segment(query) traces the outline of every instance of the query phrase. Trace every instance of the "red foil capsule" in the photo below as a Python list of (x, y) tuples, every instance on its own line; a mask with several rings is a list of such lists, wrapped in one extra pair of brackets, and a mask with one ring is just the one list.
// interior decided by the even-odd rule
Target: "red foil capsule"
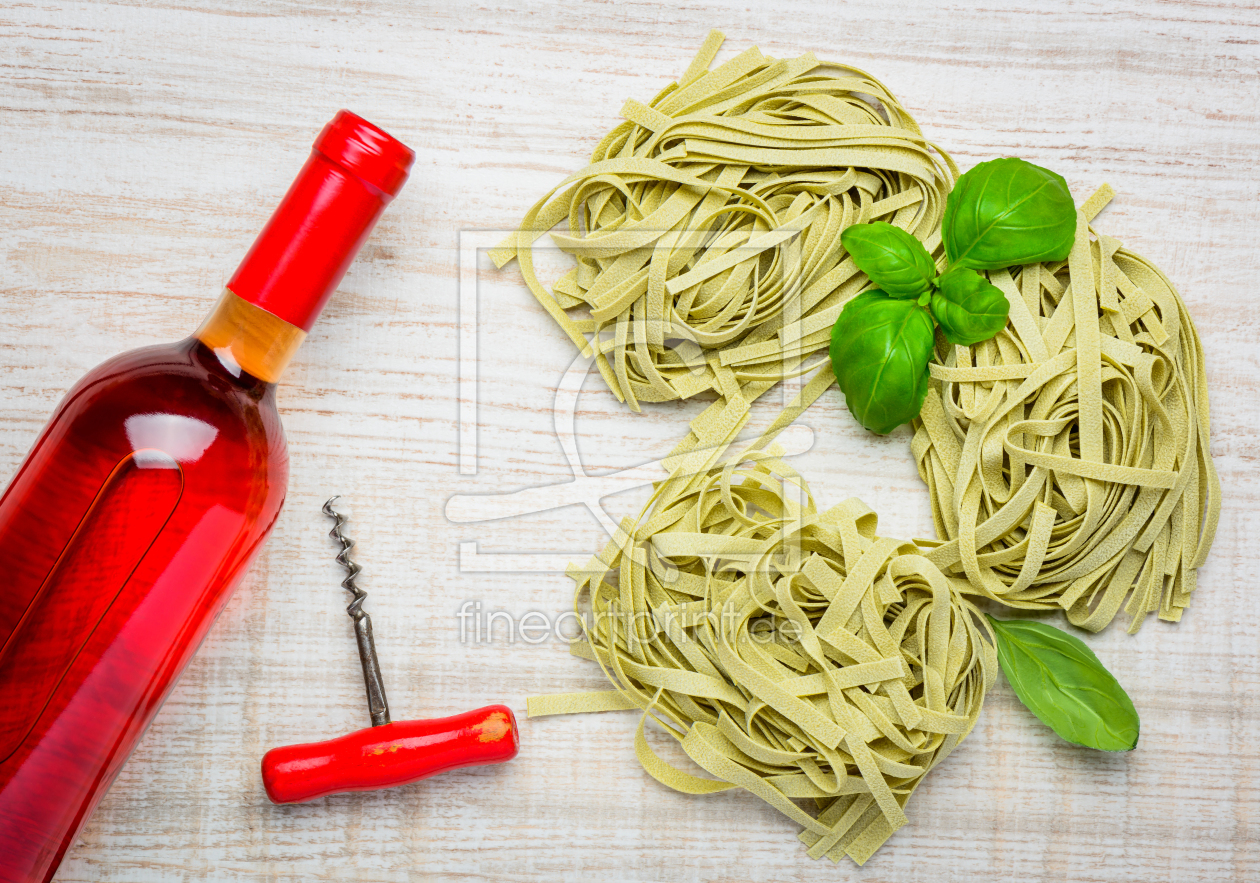
[(515, 757), (519, 749), (518, 731), (512, 710), (502, 705), (494, 705), (445, 718), (395, 722), (365, 729), (327, 741), (278, 747), (267, 752), (262, 759), (262, 777), (268, 797), (276, 804), (301, 803), (332, 794), (357, 791), (367, 791), (407, 784), (461, 767), (503, 763)]

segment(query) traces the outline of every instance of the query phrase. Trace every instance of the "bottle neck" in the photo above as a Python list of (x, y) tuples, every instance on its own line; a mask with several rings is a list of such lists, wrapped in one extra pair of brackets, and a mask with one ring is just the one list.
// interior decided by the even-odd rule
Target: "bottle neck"
[(344, 110), (320, 133), (304, 166), (226, 286), (239, 298), (304, 331), (309, 331), (387, 205), (404, 183), (415, 154), (379, 128)]
[(211, 350), (229, 372), (238, 378), (243, 372), (267, 383), (276, 383), (306, 336), (306, 331), (247, 301), (225, 288), (218, 302), (196, 332), (195, 337)]
[(276, 383), (387, 205), (403, 185), (415, 155), (410, 149), (364, 119), (343, 110), (326, 126), (315, 141), (311, 155), (224, 290), (221, 299), (194, 336), (212, 351), (228, 372), (239, 378), (242, 371), (266, 383)]

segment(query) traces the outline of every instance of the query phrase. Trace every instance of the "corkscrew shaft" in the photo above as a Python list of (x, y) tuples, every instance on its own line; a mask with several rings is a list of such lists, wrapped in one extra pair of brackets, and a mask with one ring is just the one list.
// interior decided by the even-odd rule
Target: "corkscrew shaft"
[(354, 595), (346, 610), (353, 622), (367, 696), (370, 717), (373, 727), (391, 723), (389, 708), (374, 642), (370, 615), (362, 609), (367, 593), (356, 585), (356, 578), (361, 569), (349, 556), (355, 544), (342, 530), (347, 519), (332, 507), (340, 496), (333, 496), (322, 507), (323, 513), (334, 519), (334, 526), (329, 535), (342, 546), (336, 558), (346, 571), (347, 575), (341, 586)]

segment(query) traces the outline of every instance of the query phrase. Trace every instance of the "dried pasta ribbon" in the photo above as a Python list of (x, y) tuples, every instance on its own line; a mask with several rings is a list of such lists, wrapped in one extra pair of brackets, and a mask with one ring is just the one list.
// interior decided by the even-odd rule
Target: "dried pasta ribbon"
[[(516, 258), (530, 291), (582, 352), (594, 356), (603, 379), (617, 396), (638, 411), (639, 403), (685, 399), (710, 389), (724, 395), (735, 385), (751, 401), (765, 384), (809, 371), (802, 361), (828, 348), (830, 330), (844, 303), (869, 284), (842, 247), (839, 234), (852, 224), (882, 219), (910, 232), (941, 258), (939, 226), (946, 196), (959, 172), (951, 159), (923, 137), (917, 125), (882, 84), (858, 70), (818, 61), (811, 53), (788, 61), (766, 57), (755, 47), (711, 70), (707, 69), (724, 37), (714, 30), (686, 73), (646, 104), (631, 100), (623, 108), (624, 121), (601, 140), (586, 168), (563, 181), (528, 211), (519, 229), (490, 254), (499, 267)], [(534, 250), (537, 239), (563, 223), (568, 231), (552, 233), (555, 245), (575, 258), (576, 266), (548, 291), (535, 273)]]
[[(569, 573), (576, 581), (575, 608), (583, 618), (586, 641), (574, 644), (573, 654), (597, 661), (617, 690), (530, 698), (529, 715), (639, 708), (644, 711), (636, 736), (636, 753), (646, 772), (674, 790), (699, 795), (741, 786), (803, 826), (801, 837), (812, 857), (849, 858), (863, 864), (906, 820), (903, 807), (924, 776), (971, 731), (998, 667), (986, 621), (952, 582), (912, 543), (878, 537), (876, 515), (855, 498), (819, 514), (803, 480), (770, 449), (755, 448), (697, 472), (688, 471), (685, 452), (636, 520), (628, 519), (600, 555)], [(712, 779), (677, 769), (652, 751), (643, 734), (650, 715)], [(816, 812), (807, 814), (794, 800), (811, 798)], [(813, 382), (824, 390), (831, 380), (829, 370)]]
[(1220, 483), (1209, 452), (1209, 413), (1203, 350), (1187, 309), (1166, 277), (1154, 266), (1089, 225), (1113, 194), (1106, 186), (1081, 208), (1074, 247), (1067, 261), (988, 273), (1012, 304), (1007, 329), (986, 343), (938, 351), (942, 364), (931, 365), (932, 383), (912, 444), (919, 471), (929, 489), (939, 541), (920, 541), (929, 558), (951, 575), (966, 577), (976, 591), (1010, 606), (1031, 609), (1064, 608), (1071, 623), (1098, 632), (1123, 608), (1130, 617), (1129, 632), (1137, 632), (1149, 612), (1176, 622), (1188, 604), (1215, 533), (1220, 509)]

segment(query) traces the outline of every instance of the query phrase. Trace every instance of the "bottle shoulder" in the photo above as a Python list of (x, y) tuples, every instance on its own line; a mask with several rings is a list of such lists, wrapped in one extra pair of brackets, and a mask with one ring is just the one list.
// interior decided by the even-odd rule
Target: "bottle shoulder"
[(87, 372), (69, 391), (59, 410), (81, 399), (86, 403), (102, 401), (131, 402), (137, 407), (181, 408), (186, 407), (208, 407), (231, 411), (275, 411), (275, 387), (244, 374), (236, 376), (194, 337), (177, 342), (146, 346), (111, 357)]
[(215, 395), (232, 397), (263, 404), (269, 400), (274, 403), (274, 384), (266, 383), (242, 372), (239, 367), (222, 361), (194, 336), (179, 341), (145, 346), (118, 354), (99, 364), (84, 375), (74, 389), (121, 386), (156, 382), (176, 386), (192, 386), (203, 387)]
[(195, 337), (174, 343), (149, 346), (117, 355), (92, 369), (71, 389), (52, 417), (45, 433), (78, 435), (97, 447), (126, 452), (143, 448), (158, 448), (177, 460), (190, 464), (206, 457), (224, 467), (244, 456), (250, 461), (288, 459), (273, 386), (249, 377), (234, 377)]

